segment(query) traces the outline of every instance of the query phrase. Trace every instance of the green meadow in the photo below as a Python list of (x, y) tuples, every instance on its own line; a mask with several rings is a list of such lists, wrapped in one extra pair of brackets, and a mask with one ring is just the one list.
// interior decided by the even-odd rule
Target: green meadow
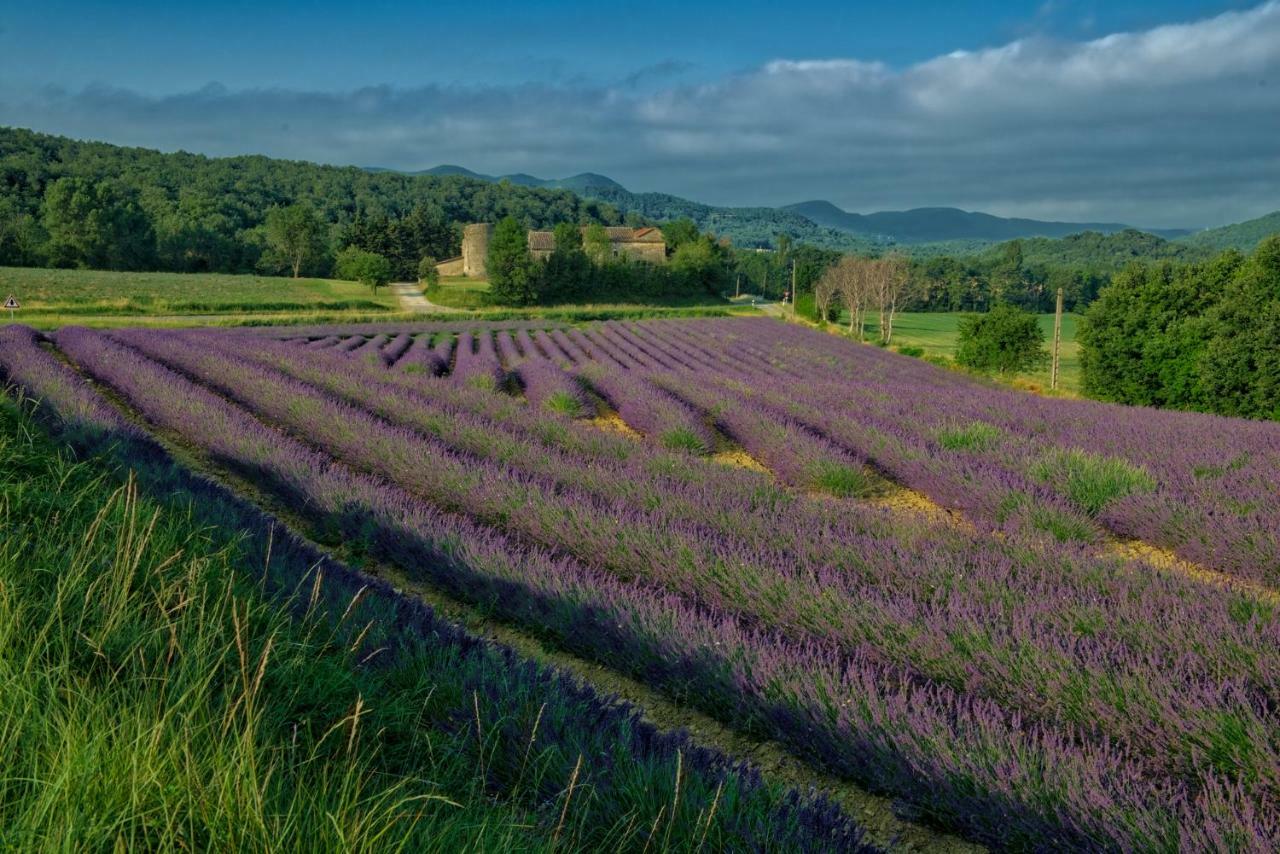
[[(898, 313), (893, 322), (892, 348), (921, 348), (925, 358), (953, 360), (956, 352), (961, 313)], [(1069, 313), (1063, 316), (1060, 376), (1060, 391), (1074, 395), (1080, 394), (1082, 381), (1079, 346), (1075, 336), (1081, 316)], [(1047, 390), (1050, 384), (1050, 370), (1047, 364), (1044, 368), (1007, 378), (1021, 384)], [(1052, 314), (1042, 314), (1037, 317), (1043, 332), (1046, 351), (1051, 346), (1054, 318)], [(871, 317), (868, 324), (868, 340), (874, 340), (878, 335), (878, 318)]]
[(0, 299), (12, 294), (21, 302), (20, 319), (39, 325), (79, 322), (79, 318), (137, 316), (229, 315), (310, 312), (381, 312), (397, 310), (396, 297), (386, 288), (373, 295), (368, 288), (353, 282), (324, 279), (296, 279), (248, 275), (116, 272), (72, 269), (47, 269), (0, 267)]

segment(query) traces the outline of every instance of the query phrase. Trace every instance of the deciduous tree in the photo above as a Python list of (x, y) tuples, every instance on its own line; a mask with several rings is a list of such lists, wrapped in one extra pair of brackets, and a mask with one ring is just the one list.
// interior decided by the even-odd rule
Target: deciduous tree
[(314, 211), (309, 205), (300, 203), (282, 207), (273, 207), (267, 213), (265, 221), (265, 232), (268, 245), (288, 266), (294, 278), (299, 278), (304, 265), (324, 253), (324, 227)]
[(1006, 303), (1000, 303), (984, 314), (966, 316), (960, 320), (956, 362), (975, 371), (1008, 373), (1026, 370), (1048, 361), (1048, 355), (1043, 345), (1043, 334), (1035, 315)]
[(393, 270), (390, 261), (383, 256), (349, 245), (338, 254), (335, 265), (337, 274), (340, 278), (351, 281), (357, 281), (370, 287), (371, 291), (376, 294), (377, 288), (390, 282)]

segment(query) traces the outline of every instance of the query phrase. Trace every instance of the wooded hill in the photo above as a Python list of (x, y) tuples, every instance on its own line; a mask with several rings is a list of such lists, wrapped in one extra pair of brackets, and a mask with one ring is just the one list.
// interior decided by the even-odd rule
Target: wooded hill
[(0, 128), (0, 266), (85, 266), (109, 269), (234, 272), (267, 271), (263, 227), (268, 211), (300, 202), (311, 207), (329, 231), (329, 244), (336, 245), (342, 232), (361, 219), (405, 219), (414, 214), (422, 244), (414, 249), (441, 259), (457, 253), (461, 238), (456, 224), (514, 217), (532, 228), (549, 228), (560, 222), (621, 224), (618, 210), (562, 189), (548, 189), (455, 176), (414, 176), (252, 156), (217, 158), (80, 141), (18, 129)]

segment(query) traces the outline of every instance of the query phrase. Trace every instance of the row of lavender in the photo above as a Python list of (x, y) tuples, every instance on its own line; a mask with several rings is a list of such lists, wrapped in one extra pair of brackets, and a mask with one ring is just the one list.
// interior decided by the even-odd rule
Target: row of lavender
[[(1266, 614), (1240, 614), (1241, 600), (1225, 593), (1208, 597), (1188, 583), (1097, 561), (1077, 549), (1035, 550), (956, 532), (898, 528), (880, 513), (793, 498), (762, 478), (606, 438), (465, 383), (430, 380), (294, 345), (248, 347), (233, 334), (122, 333), (118, 345), (79, 330), (59, 337), (66, 351), (105, 381), (123, 386), (149, 371), (160, 385), (197, 380), (234, 400), (221, 405), (259, 418), (256, 431), (279, 426), (310, 445), (293, 450), (337, 461), (354, 476), (376, 475), (401, 509), (440, 514), (543, 558), (553, 568), (540, 577), (535, 564), (435, 567), (405, 544), (407, 527), (376, 502), (340, 500), (297, 484), (286, 454), (267, 467), (259, 445), (203, 449), (219, 460), (276, 478), (282, 497), (344, 518), (361, 506), (377, 529), (395, 533), (380, 546), (409, 569), (474, 575), (454, 592), (467, 597), (503, 584), (511, 617), (557, 632), (563, 643), (672, 688), (691, 682), (721, 687), (699, 696), (709, 709), (741, 723), (765, 720), (800, 752), (848, 775), (915, 797), (928, 808), (986, 838), (1161, 845), (1221, 832), (1259, 843), (1276, 832), (1269, 805), (1276, 791), (1276, 623)], [(656, 358), (661, 348), (626, 331), (609, 331), (614, 357), (595, 335), (570, 344), (597, 344), (596, 360)], [(693, 342), (671, 338), (667, 361), (694, 362), (714, 355)], [(1253, 748), (1224, 735), (1223, 721), (1248, 733)], [(123, 392), (142, 410), (151, 404), (144, 386)], [(745, 500), (755, 517), (735, 526), (733, 517)], [(1222, 640), (1206, 650), (1193, 625)], [(675, 635), (663, 609), (680, 616)], [(177, 378), (150, 359), (182, 371)], [(129, 364), (127, 379), (110, 366)]]
[[(427, 607), (398, 593), (382, 581), (354, 572), (291, 536), (281, 537), (277, 520), (207, 480), (183, 470), (77, 372), (53, 354), (30, 328), (0, 326), (0, 389), (10, 384), (37, 401), (59, 433), (79, 450), (113, 455), (139, 470), (144, 483), (168, 495), (187, 493), (196, 501), (193, 511), (213, 524), (236, 524), (253, 540), (255, 578), (269, 566), (272, 581), (286, 598), (304, 584), (312, 603), (348, 625), (383, 662), (424, 643), (449, 652), (428, 658), (446, 670), (422, 672), (424, 677), (460, 683), (451, 687), (467, 700), (455, 725), (466, 733), (473, 713), (501, 723), (489, 735), (489, 775), (499, 791), (508, 771), (519, 781), (530, 763), (539, 763), (547, 774), (537, 795), (550, 811), (574, 785), (589, 791), (575, 800), (576, 811), (593, 802), (596, 809), (632, 804), (637, 793), (675, 785), (661, 812), (705, 841), (746, 850), (872, 850), (855, 824), (828, 800), (764, 784), (755, 772), (689, 743), (682, 735), (663, 735), (637, 719), (632, 708), (600, 697), (574, 680), (535, 666), (437, 619)], [(223, 451), (261, 441), (260, 425), (208, 394), (183, 386), (175, 375), (131, 359), (131, 353), (103, 348), (103, 357), (122, 357), (121, 373), (142, 366), (145, 373), (113, 387), (149, 400), (143, 410), (151, 424), (202, 436)], [(379, 492), (380, 486), (366, 479), (330, 474), (327, 482), (348, 490)], [(91, 333), (81, 340), (71, 331), (69, 351), (79, 353), (108, 344)], [(470, 539), (464, 557), (492, 553), (496, 544)], [(649, 826), (643, 821), (621, 844), (639, 846)], [(308, 470), (300, 458), (291, 471), (300, 476)], [(256, 456), (234, 458), (252, 466)], [(358, 519), (334, 519), (358, 527)], [(505, 758), (495, 741), (510, 749)]]
[[(1005, 528), (1040, 527), (1061, 537), (1089, 540), (1113, 533), (1169, 548), (1188, 559), (1261, 584), (1280, 584), (1280, 426), (1200, 415), (1037, 398), (986, 385), (907, 359), (797, 327), (766, 320), (710, 320), (609, 323), (578, 329), (477, 332), (475, 357), (491, 375), (519, 364), (570, 366), (600, 392), (637, 429), (695, 449), (710, 450), (715, 438), (700, 426), (704, 415), (753, 453), (767, 447), (783, 453), (776, 470), (796, 486), (821, 483), (824, 463), (838, 465), (841, 478), (852, 467), (868, 465), (981, 523)], [(673, 394), (698, 412), (690, 418), (669, 404)]]
[(853, 453), (865, 455), (897, 479), (981, 521), (1000, 525), (1012, 502), (1022, 501), (1074, 514), (1102, 529), (1170, 548), (1188, 559), (1262, 584), (1280, 585), (1280, 425), (1197, 414), (1038, 398), (985, 384), (908, 359), (795, 327), (749, 321), (739, 324), (693, 321), (684, 330), (687, 337), (717, 342), (731, 361), (754, 359), (775, 369), (744, 384), (717, 377), (719, 387), (746, 406), (769, 416), (788, 416)]

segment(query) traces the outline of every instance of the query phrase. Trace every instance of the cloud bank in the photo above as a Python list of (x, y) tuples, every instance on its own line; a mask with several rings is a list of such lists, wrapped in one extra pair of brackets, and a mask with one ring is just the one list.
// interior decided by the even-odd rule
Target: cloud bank
[[(980, 51), (959, 51), (902, 69), (852, 58), (780, 60), (699, 86), (661, 86), (664, 73), (688, 67), (677, 60), (659, 63), (611, 85), (367, 88), (344, 93), (268, 89), (231, 91), (214, 84), (197, 91), (154, 97), (107, 86), (17, 91), (0, 86), (0, 123), (126, 144), (220, 155), (252, 153), (325, 162), (416, 169), (450, 161), (484, 172), (528, 172), (553, 178), (588, 169), (609, 174), (633, 189), (665, 191), (719, 204), (778, 204), (823, 197), (854, 211), (950, 204), (1009, 215), (1126, 221), (1148, 226), (1213, 225), (1280, 209), (1280, 1), (1254, 8), (1193, 22), (1074, 43), (1031, 38)], [(659, 81), (657, 86), (636, 87), (640, 78)]]

